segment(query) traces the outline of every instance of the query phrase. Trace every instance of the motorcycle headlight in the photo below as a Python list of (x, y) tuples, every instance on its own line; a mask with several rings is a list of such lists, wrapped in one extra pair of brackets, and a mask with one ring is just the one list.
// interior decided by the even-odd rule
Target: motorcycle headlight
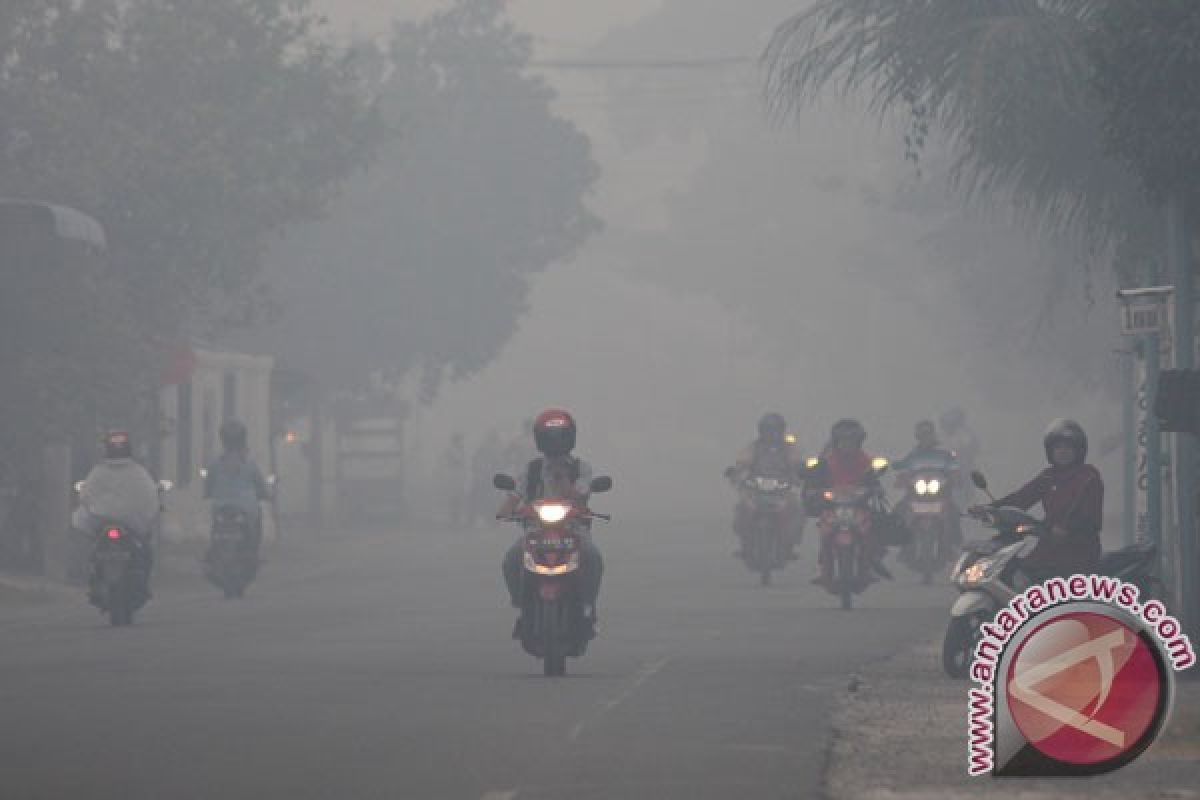
[(564, 520), (570, 511), (570, 507), (564, 504), (550, 503), (545, 504), (540, 504), (536, 506), (536, 511), (540, 520), (546, 524), (555, 524)]
[(994, 572), (997, 564), (997, 559), (993, 558), (983, 558), (970, 565), (963, 571), (960, 579), (962, 583), (969, 585), (977, 584), (990, 578)]
[(917, 495), (924, 495), (928, 492), (929, 484), (923, 479), (918, 479), (914, 484), (914, 489)]
[(928, 481), (926, 486), (928, 494), (935, 495), (939, 493), (941, 489), (941, 482), (936, 478)]

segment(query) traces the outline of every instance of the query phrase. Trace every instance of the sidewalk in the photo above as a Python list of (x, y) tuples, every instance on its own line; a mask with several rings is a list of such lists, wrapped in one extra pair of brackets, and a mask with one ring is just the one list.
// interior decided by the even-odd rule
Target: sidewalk
[(1060, 798), (1177, 800), (1200, 797), (1200, 681), (1178, 680), (1174, 711), (1167, 731), (1143, 757), (1116, 773), (1091, 778), (1050, 780), (974, 778), (967, 776), (967, 700), (968, 682), (949, 680), (940, 670), (940, 640), (920, 645), (889, 660), (868, 666), (855, 678), (851, 678), (838, 701), (833, 716), (834, 735), (825, 782), (827, 797), (839, 800), (949, 800), (991, 798), (1014, 800), (1046, 800)]

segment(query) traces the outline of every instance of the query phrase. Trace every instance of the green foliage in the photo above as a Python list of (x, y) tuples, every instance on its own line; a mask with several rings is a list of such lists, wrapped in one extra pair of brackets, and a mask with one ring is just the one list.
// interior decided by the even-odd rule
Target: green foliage
[[(106, 227), (111, 251), (103, 280), (105, 315), (88, 334), (90, 347), (66, 347), (60, 354), (65, 366), (33, 377), (20, 414), (6, 417), (4, 424), (28, 424), (30, 414), (65, 422), (63, 410), (38, 403), (46, 393), (112, 406), (114, 397), (95, 397), (110, 384), (145, 394), (163, 348), (194, 331), (230, 297), (247, 306), (265, 241), (280, 226), (317, 215), (345, 175), (368, 154), (378, 128), (348, 62), (317, 39), (307, 0), (5, 0), (0, 13), (0, 194), (71, 205), (97, 218)], [(53, 336), (57, 313), (38, 307), (32, 319), (3, 319), (0, 339), (37, 343)], [(63, 292), (61, 316), (83, 321), (97, 298)], [(110, 382), (95, 382), (92, 365), (103, 358)]]
[(541, 79), (524, 73), (532, 42), (504, 19), (502, 0), (462, 0), (422, 22), (397, 25), (386, 53), (368, 45), (358, 50), (359, 63), (376, 78), (372, 88), (386, 121), (399, 134), (387, 143), (369, 172), (357, 177), (323, 223), (294, 228), (270, 257), (282, 317), (254, 340), (333, 387), (360, 385), (373, 370), (401, 374), (413, 368), (424, 369), (426, 396), (431, 396), (444, 376), (468, 375), (490, 362), (510, 338), (525, 307), (529, 277), (569, 255), (600, 225), (583, 202), (598, 174), (585, 135), (549, 109), (554, 93)]

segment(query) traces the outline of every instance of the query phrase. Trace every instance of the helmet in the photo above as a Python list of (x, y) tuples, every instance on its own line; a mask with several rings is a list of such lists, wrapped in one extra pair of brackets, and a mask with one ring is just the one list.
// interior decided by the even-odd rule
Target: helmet
[(1088, 440), (1085, 431), (1077, 422), (1067, 419), (1056, 419), (1049, 424), (1044, 436), (1044, 447), (1047, 460), (1053, 463), (1052, 452), (1056, 445), (1065, 443), (1074, 446), (1078, 455), (1078, 461), (1082, 462), (1086, 458), (1088, 450)]
[(932, 421), (926, 420), (922, 420), (915, 424), (914, 433), (916, 440), (926, 440), (924, 439), (936, 440), (936, 430)]
[(119, 430), (112, 430), (107, 433), (104, 440), (105, 458), (114, 460), (119, 459), (127, 459), (132, 458), (132, 446), (130, 436), (128, 432)]
[(219, 433), (220, 440), (224, 448), (231, 451), (244, 450), (247, 445), (247, 428), (241, 421), (234, 419), (229, 419), (222, 424)]
[(855, 446), (861, 446), (866, 437), (866, 432), (860, 422), (854, 419), (843, 419), (835, 423), (831, 431), (831, 437), (832, 443), (836, 446), (838, 440), (847, 438), (855, 440)]
[(533, 423), (533, 432), (538, 451), (548, 456), (560, 456), (568, 454), (575, 447), (577, 430), (575, 421), (567, 411), (552, 409), (541, 413)]
[(778, 442), (782, 441), (785, 435), (787, 426), (784, 418), (779, 413), (767, 413), (758, 422), (758, 432), (760, 439)]

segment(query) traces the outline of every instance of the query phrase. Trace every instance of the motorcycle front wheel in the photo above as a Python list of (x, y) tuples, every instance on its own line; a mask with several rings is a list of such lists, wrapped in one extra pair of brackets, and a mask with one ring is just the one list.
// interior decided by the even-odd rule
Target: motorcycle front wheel
[(855, 567), (855, 556), (853, 547), (839, 547), (836, 552), (836, 571), (835, 580), (839, 588), (841, 607), (844, 611), (852, 609)]
[(975, 626), (971, 617), (953, 617), (950, 621), (943, 640), (942, 657), (943, 669), (950, 678), (960, 680), (967, 677), (975, 645)]
[(566, 674), (566, 657), (565, 638), (567, 629), (564, 604), (556, 601), (542, 602), (543, 666), (544, 675), (548, 677), (560, 677)]

